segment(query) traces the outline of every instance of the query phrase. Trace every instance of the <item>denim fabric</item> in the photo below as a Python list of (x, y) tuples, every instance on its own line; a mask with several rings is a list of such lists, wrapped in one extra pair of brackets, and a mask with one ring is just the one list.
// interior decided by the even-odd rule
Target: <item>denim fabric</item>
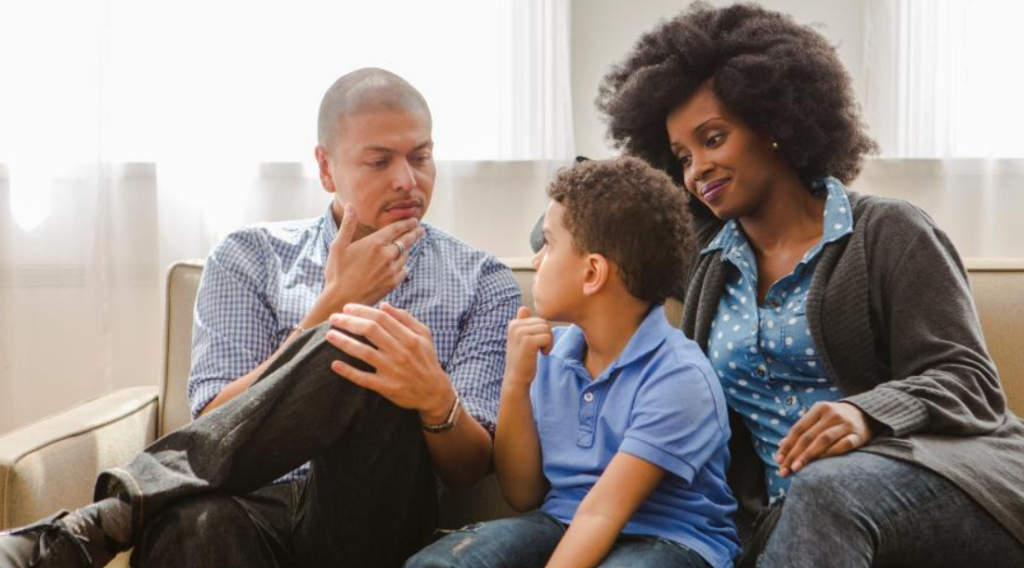
[(305, 482), (267, 486), (245, 496), (230, 496), (222, 494), (210, 494), (182, 500), (167, 508), (148, 524), (132, 554), (132, 565), (148, 568), (179, 568), (185, 566), (244, 566), (248, 568), (291, 568), (299, 566), (294, 554), (291, 537), (297, 516), (300, 512), (300, 498)]
[[(472, 525), (451, 533), (424, 549), (406, 563), (405, 568), (533, 568), (545, 565), (566, 531), (568, 526), (543, 512), (535, 511), (517, 517)], [(708, 568), (708, 564), (698, 554), (683, 546), (661, 538), (629, 535), (621, 535), (612, 550), (598, 566), (604, 568), (662, 567), (667, 568)]]
[(832, 568), (867, 568), (871, 566), (926, 566), (934, 568), (983, 566), (993, 568), (1024, 566), (1024, 547), (1005, 528), (954, 484), (935, 473), (889, 457), (860, 451), (815, 462), (795, 476), (780, 511), (778, 522), (756, 564), (760, 568), (796, 568), (828, 566)]
[[(316, 302), (324, 286), (324, 271), (330, 246), (339, 231), (329, 206), (321, 218), (258, 224), (230, 233), (211, 253), (204, 268), (195, 306), (191, 369), (187, 390), (194, 419), (230, 382), (248, 373), (273, 354)], [(506, 326), (520, 304), (520, 290), (511, 271), (490, 254), (471, 247), (424, 222), (425, 235), (410, 248), (406, 262), (408, 277), (381, 300), (406, 310), (431, 329), (438, 360), (460, 396), (464, 410), (493, 433), (506, 348)], [(308, 469), (305, 465), (284, 477), (283, 481), (303, 479)]]
[[(226, 566), (221, 553), (245, 547), (258, 552), (265, 562), (241, 563), (234, 559), (226, 565), (267, 566), (287, 565), (290, 554), (277, 555), (282, 546), (264, 540), (266, 524), (234, 496), (246, 495), (311, 459), (311, 473), (291, 520), (290, 535), (281, 540), (303, 567), (396, 567), (427, 542), (437, 523), (437, 498), (434, 475), (416, 413), (396, 407), (385, 399), (333, 374), (329, 362), (339, 358), (366, 369), (365, 364), (345, 355), (323, 340), (329, 326), (325, 324), (298, 337), (250, 389), (225, 405), (155, 442), (125, 467), (104, 472), (98, 480), (96, 498), (125, 495), (132, 503), (134, 540), (145, 545), (170, 526), (189, 532), (202, 532), (207, 546), (192, 546), (193, 536), (177, 540), (179, 566)], [(137, 557), (138, 564), (148, 566), (156, 559)], [(161, 554), (154, 543), (153, 555)]]

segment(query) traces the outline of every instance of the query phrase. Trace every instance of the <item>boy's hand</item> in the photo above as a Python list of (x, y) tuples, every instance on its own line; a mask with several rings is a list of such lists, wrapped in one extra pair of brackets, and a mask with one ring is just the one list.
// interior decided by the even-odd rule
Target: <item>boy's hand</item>
[(543, 318), (532, 317), (529, 308), (519, 307), (516, 318), (509, 322), (508, 332), (505, 381), (513, 381), (518, 385), (528, 386), (533, 380), (536, 374), (537, 356), (538, 352), (549, 353), (553, 343), (553, 336), (549, 322)]

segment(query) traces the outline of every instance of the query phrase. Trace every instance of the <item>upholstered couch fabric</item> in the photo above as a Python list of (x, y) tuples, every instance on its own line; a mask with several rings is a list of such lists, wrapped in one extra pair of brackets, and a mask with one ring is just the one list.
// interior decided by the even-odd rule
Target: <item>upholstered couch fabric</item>
[[(165, 323), (165, 366), (160, 388), (138, 387), (117, 391), (0, 437), (0, 528), (18, 526), (62, 508), (74, 508), (90, 501), (95, 477), (100, 470), (124, 463), (159, 435), (180, 426), (190, 419), (185, 393), (190, 357), (192, 309), (202, 267), (201, 261), (186, 261), (171, 266), (168, 278)], [(1013, 412), (1024, 415), (1024, 259), (1016, 260), (967, 260), (971, 283), (990, 353), (996, 361)], [(502, 500), (492, 475), (470, 490), (448, 495), (442, 507), (442, 526), (450, 527), (511, 514), (511, 510)], [(507, 259), (522, 289), (524, 305), (532, 306), (531, 280), (533, 272), (528, 259)], [(679, 323), (681, 304), (671, 301), (665, 312), (674, 325)], [(113, 566), (125, 566), (123, 556)]]

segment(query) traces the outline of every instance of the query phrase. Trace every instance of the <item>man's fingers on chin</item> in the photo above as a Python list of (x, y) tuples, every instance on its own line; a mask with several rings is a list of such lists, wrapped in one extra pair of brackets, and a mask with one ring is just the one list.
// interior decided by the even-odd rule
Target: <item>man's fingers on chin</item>
[(377, 232), (377, 243), (384, 245), (400, 238), (404, 235), (413, 231), (419, 226), (419, 221), (414, 218), (410, 218), (400, 220), (390, 224)]

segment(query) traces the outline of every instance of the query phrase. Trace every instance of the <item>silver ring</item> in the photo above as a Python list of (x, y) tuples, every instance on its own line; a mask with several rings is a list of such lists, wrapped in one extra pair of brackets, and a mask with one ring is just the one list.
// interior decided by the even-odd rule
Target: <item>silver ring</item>
[(401, 258), (405, 254), (406, 250), (404, 245), (401, 241), (397, 240), (388, 244), (393, 245), (397, 248), (397, 253), (396, 260)]

